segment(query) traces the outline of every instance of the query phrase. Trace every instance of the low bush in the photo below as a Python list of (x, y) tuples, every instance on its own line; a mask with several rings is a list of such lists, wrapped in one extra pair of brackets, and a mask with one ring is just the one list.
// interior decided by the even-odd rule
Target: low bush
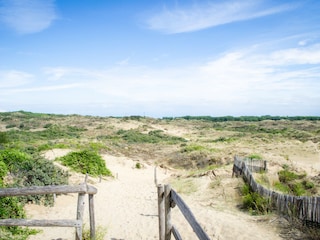
[(181, 152), (187, 152), (200, 151), (205, 149), (205, 147), (200, 145), (188, 145), (184, 147), (181, 149)]
[(279, 181), (283, 183), (288, 183), (294, 180), (301, 179), (305, 177), (306, 175), (305, 173), (301, 174), (298, 174), (294, 172), (289, 170), (290, 169), (283, 169), (285, 170), (280, 170), (278, 173)]
[[(14, 149), (0, 150), (0, 162), (4, 163), (10, 173), (12, 179), (9, 184), (6, 185), (9, 187), (24, 187), (35, 186), (58, 185), (68, 184), (68, 174), (53, 164), (53, 162), (45, 159), (39, 155), (34, 153), (32, 156), (24, 152)], [(53, 195), (35, 195), (37, 196), (32, 196), (18, 197), (21, 201), (25, 202), (29, 201), (37, 203), (42, 203), (46, 205), (53, 205)]]
[(297, 196), (309, 195), (313, 195), (317, 193), (317, 191), (316, 187), (314, 183), (306, 179), (306, 173), (304, 172), (299, 174), (299, 173), (290, 170), (289, 166), (285, 165), (283, 167), (284, 169), (279, 171), (278, 173), (279, 181), (274, 183), (274, 187), (275, 189), (285, 193)]
[(263, 158), (260, 154), (252, 153), (254, 154), (250, 154), (248, 157), (249, 159), (262, 160)]
[(182, 142), (186, 142), (186, 140), (180, 137), (172, 136), (164, 134), (162, 130), (156, 130), (148, 132), (147, 134), (139, 132), (138, 130), (118, 130), (117, 135), (121, 137), (121, 138), (129, 143), (158, 143), (163, 142), (173, 144)]
[[(95, 240), (103, 240), (107, 232), (107, 228), (99, 225), (96, 227), (95, 236)], [(84, 225), (84, 230), (82, 234), (82, 240), (92, 240), (90, 236), (90, 229), (85, 226)]]
[(110, 170), (106, 167), (105, 162), (102, 158), (97, 152), (89, 150), (85, 150), (77, 152), (72, 152), (64, 156), (57, 159), (59, 161), (64, 165), (69, 167), (73, 170), (84, 174), (89, 174), (93, 176), (110, 176), (112, 175)]
[(241, 189), (243, 208), (250, 211), (249, 212), (254, 215), (263, 214), (264, 214), (268, 213), (271, 209), (271, 201), (268, 199), (263, 197), (257, 193), (252, 191), (251, 190), (249, 185), (245, 183)]

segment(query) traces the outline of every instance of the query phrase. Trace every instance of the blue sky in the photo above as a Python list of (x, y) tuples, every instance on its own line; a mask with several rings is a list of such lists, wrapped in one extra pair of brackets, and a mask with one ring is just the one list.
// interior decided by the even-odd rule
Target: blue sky
[(263, 115), (279, 115), (284, 116), (307, 115), (320, 116), (320, 0), (289, 1), (267, 0), (162, 0), (154, 1), (140, 0), (0, 0), (0, 111), (13, 111), (22, 110), (35, 112), (108, 116), (119, 116), (138, 115), (154, 117), (196, 115), (224, 116)]

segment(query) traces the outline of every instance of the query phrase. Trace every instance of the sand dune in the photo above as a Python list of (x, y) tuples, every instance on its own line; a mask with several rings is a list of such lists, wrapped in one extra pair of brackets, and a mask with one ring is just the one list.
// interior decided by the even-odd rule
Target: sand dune
[[(106, 240), (127, 239), (158, 239), (157, 196), (157, 189), (154, 182), (154, 166), (144, 164), (140, 170), (135, 167), (136, 162), (124, 157), (117, 157), (109, 155), (103, 155), (108, 167), (116, 177), (112, 179), (103, 179), (100, 183), (99, 179), (88, 178), (88, 183), (98, 188), (98, 193), (95, 197), (95, 203), (96, 225), (107, 228)], [(205, 189), (201, 194), (182, 194), (183, 198), (190, 207), (197, 219), (210, 237), (218, 240), (237, 239), (268, 240), (285, 239), (279, 235), (279, 231), (275, 226), (276, 216), (260, 217), (253, 217), (239, 211), (232, 205), (231, 200), (235, 191), (233, 181), (240, 181), (232, 178), (227, 169), (220, 173), (223, 186), (216, 191), (214, 195), (207, 193)], [(50, 208), (34, 205), (25, 206), (29, 216), (36, 219), (75, 219), (76, 212), (77, 195), (58, 196), (55, 206)], [(66, 228), (42, 228), (43, 233), (30, 237), (30, 240), (57, 239), (74, 239), (74, 229)], [(184, 239), (197, 239), (176, 206), (172, 213), (172, 221), (178, 228)], [(172, 173), (168, 170), (157, 168), (158, 183), (168, 182)], [(59, 150), (47, 152), (46, 157), (50, 159), (66, 153)], [(71, 179), (72, 184), (80, 183), (84, 179), (83, 175), (75, 174)], [(206, 176), (199, 180), (203, 186), (213, 180)], [(87, 207), (84, 220), (88, 222)]]

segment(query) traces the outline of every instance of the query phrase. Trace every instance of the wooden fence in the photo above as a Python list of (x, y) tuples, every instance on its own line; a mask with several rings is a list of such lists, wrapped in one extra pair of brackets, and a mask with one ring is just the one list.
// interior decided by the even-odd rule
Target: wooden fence
[(95, 240), (95, 228), (94, 207), (94, 203), (93, 196), (97, 193), (97, 189), (84, 183), (84, 184), (73, 186), (66, 185), (54, 186), (37, 186), (25, 188), (4, 188), (0, 189), (0, 197), (4, 197), (23, 196), (30, 195), (53, 194), (57, 194), (78, 193), (78, 198), (76, 220), (65, 219), (53, 220), (42, 219), (44, 220), (26, 219), (0, 219), (0, 226), (23, 226), (46, 227), (73, 227), (76, 229), (75, 238), (77, 240), (82, 240), (83, 221), (83, 217), (85, 201), (85, 195), (88, 194), (89, 200), (89, 207), (90, 229), (90, 235), (91, 239)]
[(201, 240), (211, 240), (201, 227), (188, 207), (181, 197), (172, 189), (171, 189), (170, 185), (162, 185), (160, 184), (157, 186), (158, 190), (158, 202), (159, 224), (159, 240), (170, 240), (172, 233), (176, 240), (182, 240), (181, 236), (177, 229), (171, 222), (171, 209), (177, 205), (184, 216), (191, 226), (197, 236)]
[(240, 157), (235, 156), (234, 160), (233, 173), (237, 176), (242, 175), (244, 179), (249, 185), (252, 190), (269, 199), (274, 206), (278, 211), (280, 213), (284, 215), (297, 218), (301, 220), (305, 223), (311, 225), (319, 226), (320, 222), (320, 196), (311, 197), (301, 196), (295, 196), (283, 194), (274, 191), (266, 188), (256, 182), (246, 162), (239, 158)]

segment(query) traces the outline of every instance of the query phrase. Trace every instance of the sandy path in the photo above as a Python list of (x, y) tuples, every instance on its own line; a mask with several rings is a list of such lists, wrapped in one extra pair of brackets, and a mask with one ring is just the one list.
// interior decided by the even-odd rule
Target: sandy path
[[(108, 166), (117, 178), (112, 181), (99, 183), (97, 186), (99, 193), (96, 198), (96, 202), (100, 209), (96, 209), (97, 215), (97, 222), (106, 223), (107, 218), (107, 234), (105, 239), (158, 239), (157, 197), (157, 189), (154, 183), (154, 168), (150, 166), (145, 166), (141, 169), (136, 169), (133, 161), (129, 159), (120, 157), (105, 156), (106, 161)], [(159, 180), (167, 177), (160, 168), (157, 175)]]
[[(117, 157), (105, 155), (106, 162), (108, 167), (116, 177), (115, 179), (103, 180), (100, 182), (96, 179), (89, 179), (88, 183), (93, 185), (98, 189), (98, 193), (95, 197), (95, 208), (96, 226), (100, 225), (107, 228), (107, 233), (104, 239), (158, 239), (157, 197), (157, 189), (154, 183), (154, 167), (145, 165), (140, 169), (135, 168), (136, 162), (124, 157)], [(42, 206), (30, 205), (26, 207), (29, 215), (36, 219), (50, 218), (53, 219), (73, 219), (76, 215), (76, 209), (77, 195), (59, 196), (55, 205), (53, 208), (46, 208)], [(30, 240), (51, 239), (74, 239), (74, 230), (67, 228), (43, 228), (43, 233), (31, 237)], [(163, 170), (159, 168), (157, 172), (157, 177), (159, 181), (167, 177)], [(85, 221), (88, 221), (87, 213), (84, 217)]]
[[(104, 240), (117, 240), (121, 239), (132, 240), (139, 239), (143, 240), (152, 239), (158, 239), (157, 196), (157, 189), (154, 183), (154, 166), (144, 165), (142, 169), (135, 168), (136, 162), (124, 157), (118, 157), (107, 155), (103, 155), (108, 167), (116, 177), (115, 179), (103, 180), (93, 179), (89, 178), (88, 183), (98, 188), (98, 193), (95, 197), (95, 208), (96, 226), (102, 226), (108, 230)], [(261, 223), (256, 219), (244, 213), (230, 209), (219, 202), (219, 198), (214, 199), (205, 193), (202, 195), (181, 195), (189, 206), (201, 225), (212, 239), (229, 240), (227, 239), (271, 240), (282, 239), (267, 222)], [(35, 219), (75, 219), (76, 213), (77, 195), (58, 196), (55, 206), (50, 208), (34, 205), (28, 205), (26, 208), (29, 216)], [(74, 229), (70, 228), (43, 228), (43, 233), (30, 237), (30, 240), (57, 239), (74, 239)], [(183, 238), (187, 240), (196, 239), (196, 236), (176, 206), (172, 211), (172, 221), (178, 228)], [(158, 168), (157, 172), (158, 182), (162, 182), (169, 177), (169, 172), (166, 174), (165, 170)], [(83, 178), (82, 174), (72, 178), (73, 184), (77, 181), (81, 182)], [(86, 206), (84, 220), (88, 223), (88, 209)], [(217, 207), (212, 207), (212, 205), (220, 205)], [(52, 155), (47, 157), (52, 160)], [(60, 155), (56, 151), (55, 156)]]

